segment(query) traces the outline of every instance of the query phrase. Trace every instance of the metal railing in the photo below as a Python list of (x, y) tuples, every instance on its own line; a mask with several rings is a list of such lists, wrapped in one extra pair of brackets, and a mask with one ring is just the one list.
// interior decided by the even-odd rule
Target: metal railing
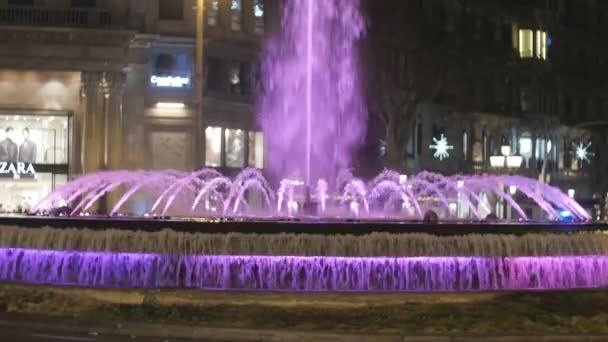
[(29, 7), (7, 6), (0, 6), (0, 25), (15, 25), (38, 26), (65, 27), (96, 27), (101, 28), (115, 26), (116, 24), (108, 10), (100, 9), (76, 8), (63, 9), (61, 8), (45, 8)]

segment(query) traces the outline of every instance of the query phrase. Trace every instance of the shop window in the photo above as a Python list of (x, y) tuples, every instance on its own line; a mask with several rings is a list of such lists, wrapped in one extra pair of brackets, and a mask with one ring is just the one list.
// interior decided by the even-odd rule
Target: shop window
[(264, 0), (254, 0), (254, 9), (253, 7), (255, 22), (255, 33), (259, 34), (263, 34), (265, 29), (264, 16), (265, 18)]
[(206, 24), (209, 26), (218, 26), (219, 22), (219, 0), (207, 0), (206, 3), (206, 11), (207, 17)]
[(242, 27), (242, 0), (231, 0), (231, 29), (234, 31), (241, 31)]
[(71, 0), (70, 6), (73, 8), (96, 8), (97, 6), (97, 1), (95, 0)]
[(207, 127), (205, 131), (206, 150), (205, 159), (205, 165), (209, 167), (220, 167), (222, 164), (222, 128), (218, 127)]
[(261, 169), (264, 167), (264, 137), (262, 132), (249, 132), (249, 148), (248, 165), (256, 168)]
[(233, 129), (225, 129), (225, 139), (226, 161), (226, 166), (232, 168), (241, 168), (245, 166), (245, 133), (243, 130)]
[(1, 115), (0, 116), (0, 162), (7, 162), (9, 163), (20, 162), (32, 164), (68, 164), (67, 148), (68, 136), (68, 118), (64, 116)]
[(159, 19), (164, 20), (182, 20), (184, 13), (184, 0), (159, 0), (158, 4), (158, 9)]
[(0, 213), (28, 213), (33, 206), (47, 196), (56, 189), (67, 182), (67, 174), (41, 173), (37, 173), (35, 178), (21, 180), (17, 180), (9, 178), (0, 178)]

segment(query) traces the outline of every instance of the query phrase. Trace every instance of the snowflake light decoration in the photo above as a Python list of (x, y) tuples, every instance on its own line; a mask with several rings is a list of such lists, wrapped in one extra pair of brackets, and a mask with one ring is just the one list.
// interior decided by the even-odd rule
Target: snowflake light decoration
[(583, 142), (581, 142), (577, 144), (573, 143), (575, 157), (580, 161), (583, 162), (585, 161), (589, 163), (590, 161), (590, 157), (596, 156), (595, 155), (595, 153), (591, 152), (590, 149), (592, 143), (590, 142), (585, 145)]
[(441, 161), (449, 157), (449, 152), (447, 151), (454, 149), (454, 145), (449, 145), (447, 139), (442, 133), (440, 139), (433, 138), (433, 140), (434, 144), (429, 145), (430, 149), (431, 149), (435, 151), (433, 155), (434, 157), (439, 159)]

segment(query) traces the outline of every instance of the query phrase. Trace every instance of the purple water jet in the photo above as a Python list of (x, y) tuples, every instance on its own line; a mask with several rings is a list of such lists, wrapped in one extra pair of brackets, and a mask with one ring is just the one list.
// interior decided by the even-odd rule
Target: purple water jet
[[(319, 204), (315, 213), (307, 213), (300, 209), (305, 198), (300, 191), (304, 183), (296, 180), (284, 179), (279, 188), (273, 189), (259, 170), (246, 169), (232, 180), (212, 170), (196, 171), (190, 174), (171, 171), (114, 171), (89, 174), (68, 183), (55, 191), (33, 208), (36, 213), (49, 213), (58, 207), (68, 205), (73, 215), (86, 215), (88, 209), (107, 194), (112, 194), (119, 199), (109, 214), (119, 216), (123, 207), (137, 194), (144, 195), (152, 205), (146, 207), (146, 212), (153, 216), (226, 217), (248, 217), (252, 216), (272, 218), (304, 217), (377, 219), (384, 220), (422, 220), (424, 211), (435, 210), (442, 220), (484, 220), (483, 212), (492, 212), (487, 197), (492, 196), (494, 202), (510, 208), (519, 220), (531, 220), (523, 206), (538, 208), (537, 218), (542, 215), (541, 219), (558, 220), (560, 211), (567, 211), (573, 220), (586, 221), (590, 219), (589, 213), (571, 198), (556, 188), (536, 180), (519, 176), (459, 176), (447, 177), (437, 174), (426, 172), (406, 177), (393, 171), (384, 171), (369, 183), (343, 172), (334, 182), (338, 186), (331, 192), (326, 181), (318, 180), (316, 190), (309, 195)], [(512, 187), (516, 189), (515, 194), (504, 190)]]
[(338, 171), (349, 166), (353, 152), (363, 140), (366, 129), (366, 110), (360, 88), (357, 52), (357, 41), (362, 37), (365, 27), (358, 0), (290, 0), (285, 2), (282, 20), (282, 32), (276, 37), (268, 41), (265, 48), (262, 67), (262, 95), (259, 102), (258, 121), (265, 133), (268, 151), (267, 170), (275, 181), (285, 177), (303, 179), (307, 185), (314, 186), (318, 179), (335, 179)]

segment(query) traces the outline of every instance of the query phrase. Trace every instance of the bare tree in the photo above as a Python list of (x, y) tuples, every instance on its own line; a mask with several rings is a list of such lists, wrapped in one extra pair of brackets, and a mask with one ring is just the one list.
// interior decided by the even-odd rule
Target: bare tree
[(436, 101), (444, 87), (447, 75), (447, 57), (437, 55), (441, 51), (436, 34), (438, 30), (425, 23), (423, 9), (417, 6), (418, 1), (387, 0), (374, 2), (370, 17), (371, 23), (365, 54), (366, 58), (366, 75), (368, 102), (371, 114), (381, 122), (384, 128), (386, 145), (385, 166), (396, 169), (402, 169), (406, 167), (407, 147), (419, 108), (422, 103)]

